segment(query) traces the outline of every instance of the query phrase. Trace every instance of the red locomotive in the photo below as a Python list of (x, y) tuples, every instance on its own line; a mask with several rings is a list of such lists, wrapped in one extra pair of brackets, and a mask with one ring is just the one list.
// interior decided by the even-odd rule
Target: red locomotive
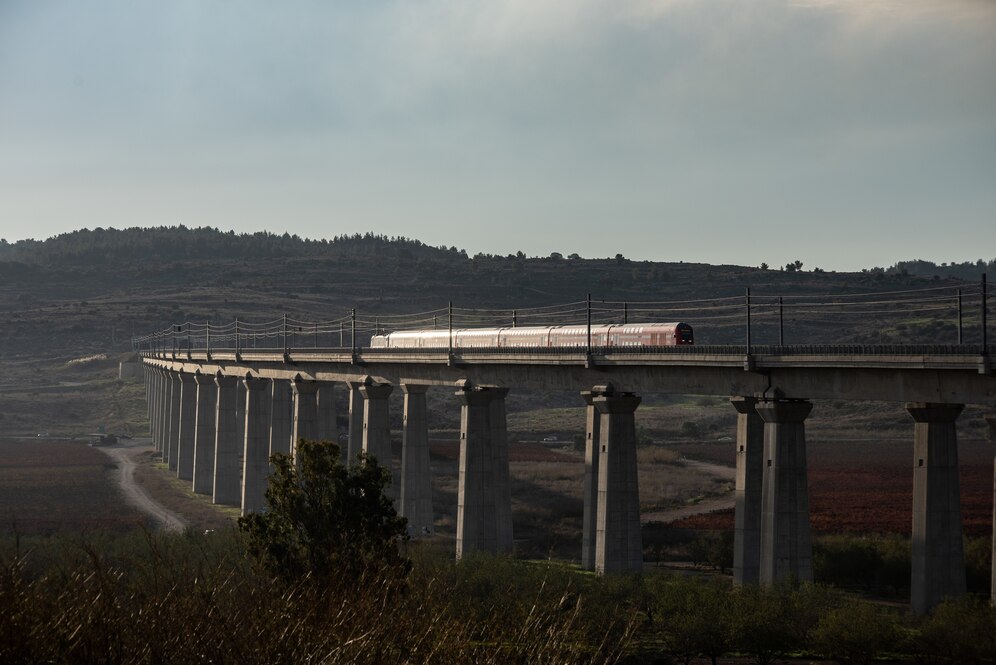
[[(566, 326), (456, 329), (452, 331), (452, 348), (515, 348), (586, 347), (588, 342), (588, 331), (585, 325), (568, 325)], [(693, 330), (687, 323), (678, 322), (674, 323), (653, 323), (591, 326), (591, 346), (596, 347), (629, 347), (690, 345), (694, 343)], [(371, 348), (448, 348), (450, 344), (450, 333), (446, 330), (412, 330), (372, 336)]]

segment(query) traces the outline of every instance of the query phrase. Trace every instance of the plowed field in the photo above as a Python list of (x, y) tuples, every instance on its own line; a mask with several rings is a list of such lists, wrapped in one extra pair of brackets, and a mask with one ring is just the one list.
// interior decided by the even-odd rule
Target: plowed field
[[(910, 534), (912, 519), (913, 463), (912, 441), (858, 441), (826, 443), (818, 442), (808, 444), (811, 525), (816, 533), (885, 533)], [(963, 527), (967, 536), (982, 536), (991, 533), (993, 514), (993, 447), (991, 443), (976, 441), (960, 441), (959, 446), (960, 477)], [(694, 529), (733, 529), (733, 510), (726, 510), (693, 517), (677, 522), (673, 526)]]

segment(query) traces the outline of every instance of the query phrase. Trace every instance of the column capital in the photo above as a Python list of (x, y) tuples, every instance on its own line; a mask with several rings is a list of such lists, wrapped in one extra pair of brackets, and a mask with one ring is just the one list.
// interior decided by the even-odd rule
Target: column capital
[(915, 402), (909, 402), (905, 405), (907, 410), (917, 423), (950, 423), (955, 421), (961, 413), (964, 408), (964, 404), (925, 403)]
[(778, 400), (761, 400), (756, 403), (756, 411), (766, 423), (776, 423), (787, 424), (804, 422), (813, 408), (812, 402), (805, 400), (780, 399)]
[(622, 414), (633, 413), (642, 401), (641, 397), (632, 393), (622, 393), (617, 395), (613, 394), (606, 394), (596, 395), (592, 400), (594, 405), (599, 412), (603, 414)]
[(425, 394), (429, 387), (428, 385), (414, 384), (410, 384), (402, 383), (400, 386), (402, 392), (407, 395), (410, 394)]
[(307, 395), (316, 394), (319, 388), (319, 382), (303, 379), (299, 374), (291, 382), (292, 391), (295, 396), (301, 394)]
[(215, 381), (216, 377), (212, 374), (203, 374), (199, 370), (193, 374), (195, 382), (199, 385), (215, 385)]
[(756, 408), (758, 401), (755, 397), (743, 396), (730, 396), (730, 401), (738, 413), (745, 414), (756, 411)]
[(504, 399), (507, 395), (510, 389), (503, 387), (473, 387), (468, 383), (454, 394), (460, 399), (462, 404), (475, 406), (482, 405), (487, 405), (497, 399)]
[(610, 383), (594, 386), (589, 390), (580, 391), (580, 394), (586, 405), (591, 406), (595, 397), (606, 395), (612, 395), (615, 393), (614, 386)]
[(385, 399), (393, 392), (394, 386), (391, 384), (371, 384), (365, 383), (359, 387), (359, 391), (364, 400), (381, 399)]
[(242, 380), (247, 390), (252, 391), (258, 391), (266, 389), (269, 385), (269, 380), (261, 377), (254, 377), (249, 374), (247, 374)]

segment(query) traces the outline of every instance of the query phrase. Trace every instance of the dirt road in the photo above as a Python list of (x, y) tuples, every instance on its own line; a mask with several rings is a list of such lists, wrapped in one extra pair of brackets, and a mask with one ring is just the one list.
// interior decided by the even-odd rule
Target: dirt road
[[(696, 515), (702, 514), (734, 507), (735, 503), (734, 495), (731, 493), (725, 496), (710, 498), (694, 504), (681, 506), (665, 510), (649, 512), (641, 514), (641, 522), (646, 523), (653, 522), (665, 524)], [(696, 469), (704, 474), (715, 476), (724, 480), (735, 481), (736, 468), (706, 462), (691, 460), (685, 460), (686, 468)]]
[(183, 531), (188, 525), (187, 521), (178, 515), (170, 511), (151, 498), (142, 487), (136, 484), (134, 477), (135, 465), (135, 457), (140, 454), (151, 450), (149, 439), (134, 439), (112, 446), (99, 448), (118, 464), (118, 482), (128, 503), (140, 511), (148, 515), (164, 530), (174, 532)]

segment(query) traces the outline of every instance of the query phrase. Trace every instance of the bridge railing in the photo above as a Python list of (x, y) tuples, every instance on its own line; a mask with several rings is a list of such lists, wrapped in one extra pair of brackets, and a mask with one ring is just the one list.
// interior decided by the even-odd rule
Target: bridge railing
[[(986, 276), (977, 285), (941, 286), (910, 290), (857, 292), (834, 294), (758, 294), (746, 289), (744, 296), (668, 301), (619, 301), (591, 299), (527, 308), (487, 309), (459, 308), (450, 303), (445, 308), (413, 313), (360, 315), (355, 308), (339, 318), (306, 320), (287, 315), (265, 321), (236, 320), (222, 324), (186, 321), (132, 340), (135, 351), (159, 353), (224, 350), (239, 352), (245, 350), (359, 349), (368, 346), (372, 337), (402, 330), (452, 331), (470, 328), (504, 328), (544, 326), (586, 326), (589, 331), (583, 347), (586, 353), (600, 352), (591, 342), (591, 326), (685, 321), (695, 328), (696, 346), (688, 352), (682, 347), (614, 347), (611, 353), (702, 353), (705, 345), (717, 338), (740, 338), (741, 344), (714, 345), (707, 347), (736, 349), (730, 353), (835, 354), (883, 353), (882, 348), (911, 349), (902, 353), (963, 353), (974, 347), (977, 353), (988, 353)], [(790, 344), (790, 336), (828, 334), (825, 344)], [(896, 340), (910, 340), (913, 344), (897, 344)], [(501, 347), (495, 353), (516, 352)], [(550, 353), (562, 353), (565, 349), (549, 349)]]

